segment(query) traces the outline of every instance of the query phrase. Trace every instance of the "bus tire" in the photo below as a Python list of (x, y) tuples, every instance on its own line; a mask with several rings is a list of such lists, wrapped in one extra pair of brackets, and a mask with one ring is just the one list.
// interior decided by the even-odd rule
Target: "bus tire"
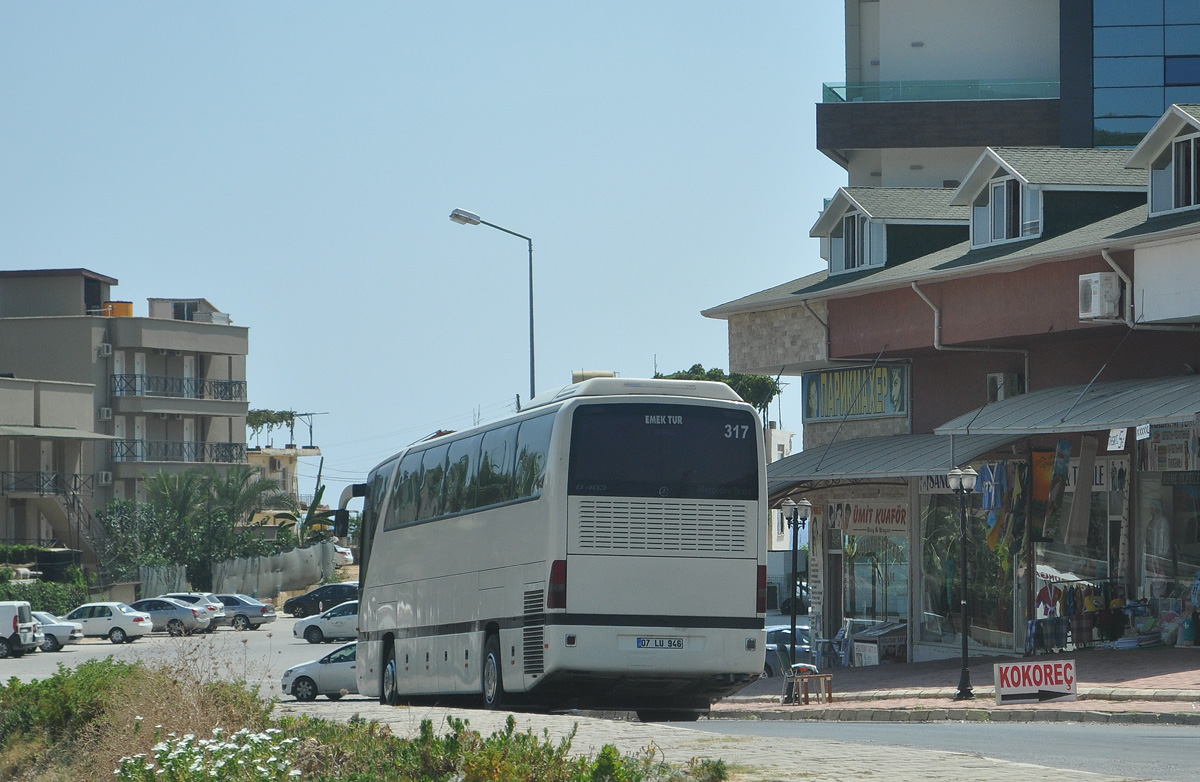
[(395, 706), (399, 704), (398, 681), (398, 665), (396, 659), (395, 647), (390, 644), (386, 647), (385, 656), (386, 661), (381, 669), (380, 705)]
[(490, 635), (485, 644), (485, 650), (481, 676), (481, 693), (483, 708), (491, 710), (500, 709), (503, 699), (502, 664), (498, 635)]

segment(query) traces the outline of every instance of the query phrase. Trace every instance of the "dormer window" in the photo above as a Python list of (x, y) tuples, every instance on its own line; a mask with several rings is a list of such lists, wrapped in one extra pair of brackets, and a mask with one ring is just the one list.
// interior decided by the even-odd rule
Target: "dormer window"
[(829, 256), (831, 273), (846, 272), (874, 265), (883, 265), (884, 249), (883, 225), (874, 221), (862, 212), (852, 211), (843, 216), (829, 236)]
[(1023, 184), (1014, 177), (999, 177), (991, 180), (972, 203), (971, 239), (973, 247), (1037, 236), (1041, 234), (1041, 204), (1040, 191)]
[(1186, 136), (1177, 137), (1159, 156), (1151, 165), (1151, 185), (1150, 208), (1152, 215), (1178, 210), (1194, 208), (1200, 205), (1200, 134), (1193, 133)]

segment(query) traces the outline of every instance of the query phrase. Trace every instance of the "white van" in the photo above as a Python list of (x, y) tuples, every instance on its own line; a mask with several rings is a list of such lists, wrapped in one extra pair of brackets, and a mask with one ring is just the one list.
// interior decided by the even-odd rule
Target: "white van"
[(30, 603), (23, 601), (0, 601), (0, 658), (19, 657), (29, 651), (35, 651), (38, 647), (37, 635), (40, 628), (32, 614)]

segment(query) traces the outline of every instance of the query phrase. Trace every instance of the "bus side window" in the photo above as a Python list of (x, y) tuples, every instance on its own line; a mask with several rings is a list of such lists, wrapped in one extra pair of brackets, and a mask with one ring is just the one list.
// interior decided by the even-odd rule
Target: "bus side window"
[(513, 457), (518, 427), (518, 423), (487, 432), (483, 436), (476, 491), (477, 507), (484, 507), (512, 500)]
[(472, 437), (456, 441), (450, 444), (448, 455), (448, 463), (445, 486), (445, 513), (459, 513), (469, 511), (475, 507), (476, 469), (483, 435), (477, 435)]
[(398, 473), (388, 505), (387, 520), (384, 529), (391, 529), (417, 520), (419, 477), (422, 452), (408, 453), (397, 467)]
[(432, 518), (444, 514), (444, 483), (448, 445), (426, 449), (421, 465), (418, 519)]
[(543, 489), (551, 435), (554, 419), (554, 415), (546, 415), (521, 422), (518, 440), (518, 452), (515, 468), (515, 498), (520, 499), (540, 496)]

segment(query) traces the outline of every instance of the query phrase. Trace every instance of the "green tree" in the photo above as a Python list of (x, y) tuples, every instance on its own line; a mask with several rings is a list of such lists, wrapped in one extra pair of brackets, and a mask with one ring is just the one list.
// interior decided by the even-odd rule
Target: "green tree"
[(720, 368), (712, 368), (707, 370), (700, 364), (695, 364), (690, 369), (668, 374), (656, 373), (655, 378), (689, 380), (706, 380), (726, 383), (765, 418), (767, 414), (769, 404), (782, 390), (781, 386), (769, 376), (761, 375), (732, 373), (728, 375)]

